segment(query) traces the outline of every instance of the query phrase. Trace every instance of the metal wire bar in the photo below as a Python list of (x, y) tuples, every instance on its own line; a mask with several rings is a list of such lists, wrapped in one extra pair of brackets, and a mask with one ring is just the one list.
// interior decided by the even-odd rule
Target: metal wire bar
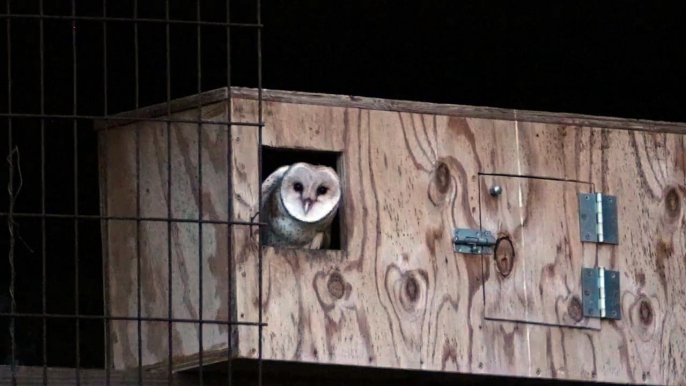
[[(136, 170), (136, 216), (138, 219), (136, 222), (136, 252), (137, 296), (137, 318), (138, 360), (138, 381), (139, 385), (143, 385), (142, 342), (142, 337), (141, 304), (142, 300), (141, 287), (141, 211), (140, 200), (141, 202), (140, 171), (140, 127), (138, 123), (135, 124)], [(134, 44), (135, 98), (135, 113), (137, 118), (140, 105), (139, 100), (140, 96), (139, 83), (139, 60), (138, 23), (134, 21)], [(134, 20), (138, 16), (138, 1), (134, 0), (133, 9)]]
[[(227, 258), (228, 284), (228, 290), (227, 297), (229, 304), (227, 315), (230, 321), (233, 315), (232, 293), (233, 285), (233, 228), (230, 224), (227, 228), (227, 248), (228, 254)], [(226, 27), (226, 50), (227, 60), (226, 64), (227, 94), (226, 106), (227, 112), (227, 121), (232, 122), (231, 73), (231, 27)], [(230, 125), (226, 128), (227, 132), (227, 192), (233, 192), (232, 178), (233, 178), (233, 155), (232, 148), (233, 140), (232, 133), (234, 128)], [(233, 344), (232, 340), (233, 330), (229, 328), (228, 335), (228, 353), (227, 370), (228, 376), (228, 386), (232, 386), (233, 366)], [(233, 201), (233, 194), (227, 195), (227, 215), (230, 220), (234, 220)], [(226, 0), (226, 24), (230, 26), (230, 0)]]
[[(263, 138), (262, 81), (262, 56), (261, 29), (257, 29), (257, 61), (258, 83), (258, 121), (259, 125), (258, 130), (258, 182), (262, 183), (262, 146)], [(258, 244), (258, 257), (259, 305), (258, 310), (259, 316), (258, 320), (260, 324), (258, 328), (259, 333), (258, 350), (258, 385), (262, 386), (262, 367), (263, 345), (262, 341), (263, 331), (262, 323), (263, 319), (262, 311), (263, 301), (263, 255), (260, 239), (260, 244)], [(257, 23), (261, 24), (261, 0), (256, 0), (257, 8)], [(262, 191), (258, 188), (258, 202), (261, 206), (262, 198)], [(262, 233), (260, 228), (260, 235)]]
[[(15, 198), (14, 194), (14, 170), (13, 159), (14, 155), (13, 142), (13, 134), (12, 119), (8, 118), (8, 151), (9, 177), (8, 191), (9, 193), (9, 215), (7, 220), (10, 237), (9, 257), (10, 271), (10, 285), (9, 289), (10, 299), (10, 307), (12, 315), (16, 313), (16, 301), (14, 295), (15, 279), (14, 256), (15, 239), (14, 232), (14, 219), (13, 215)], [(6, 21), (7, 41), (7, 81), (8, 113), (12, 113), (12, 59), (11, 55), (12, 51), (11, 38), (11, 22), (8, 18)], [(15, 363), (16, 359), (15, 324), (15, 317), (10, 317), (10, 324), (11, 356), (11, 376), (13, 385), (17, 384)], [(11, 9), (10, 5), (10, 1), (6, 1), (6, 13), (10, 14)]]
[(177, 123), (198, 124), (198, 123), (222, 126), (227, 126), (231, 125), (235, 126), (258, 127), (261, 125), (257, 123), (247, 122), (208, 121), (206, 120), (189, 120), (168, 118), (156, 117), (142, 117), (138, 118), (132, 117), (100, 116), (78, 115), (41, 114), (15, 113), (0, 113), (0, 118), (24, 118), (47, 119), (67, 119), (72, 120), (76, 119), (102, 121), (126, 121), (126, 123), (145, 122), (158, 122)]
[[(103, 19), (103, 113), (106, 117), (108, 114), (108, 62), (107, 48), (108, 44), (107, 39), (107, 21)], [(106, 248), (103, 248), (103, 286), (104, 300), (103, 313), (105, 317), (109, 316), (110, 311), (109, 307), (110, 303), (109, 288), (109, 245), (106, 245)], [(111, 324), (109, 319), (103, 319), (104, 328), (105, 372), (106, 386), (109, 386), (111, 381), (110, 362), (111, 358), (110, 351), (111, 342), (110, 331)], [(103, 18), (107, 18), (107, 0), (103, 0)], [(101, 227), (104, 225), (100, 232), (107, 232), (109, 224), (109, 222), (105, 221), (101, 223)], [(108, 160), (108, 151), (107, 146), (103, 146), (104, 156)], [(103, 173), (104, 182), (104, 187), (108, 186), (107, 178), (107, 173)]]
[[(203, 319), (203, 266), (202, 262), (203, 256), (203, 225), (200, 221), (198, 224), (198, 282), (199, 300), (198, 311), (199, 319)], [(202, 157), (202, 123), (197, 123), (198, 180), (198, 219), (202, 220), (203, 216)], [(197, 94), (200, 95), (202, 91), (202, 61), (201, 38), (201, 24), (196, 25), (197, 33)], [(199, 323), (198, 330), (198, 342), (199, 352), (198, 356), (199, 362), (199, 385), (203, 386), (203, 325)], [(198, 98), (197, 113), (197, 117), (198, 121), (202, 120), (202, 104)], [(201, 0), (196, 0), (196, 12), (197, 20), (200, 21), (201, 17), (201, 12), (200, 8)]]
[(233, 225), (256, 226), (263, 226), (267, 224), (260, 222), (240, 221), (218, 220), (199, 220), (196, 218), (175, 218), (153, 217), (117, 216), (84, 215), (64, 214), (50, 214), (48, 213), (44, 215), (39, 213), (18, 213), (0, 212), (0, 217), (9, 217), (10, 215), (16, 218), (35, 218), (58, 219), (98, 220), (119, 221), (136, 221), (159, 222), (182, 223), (195, 223)]
[[(173, 370), (173, 325), (172, 321), (173, 317), (173, 306), (172, 299), (173, 295), (172, 262), (172, 222), (167, 222), (167, 239), (168, 261), (168, 353), (168, 374), (171, 375)], [(166, 80), (167, 116), (171, 116), (171, 61), (170, 54), (171, 50), (170, 39), (170, 23), (167, 22), (165, 26), (166, 38)], [(172, 215), (171, 204), (172, 198), (171, 194), (172, 174), (171, 145), (171, 124), (169, 121), (166, 128), (167, 141), (167, 217), (171, 219)], [(165, 17), (166, 21), (170, 20), (170, 0), (165, 0)], [(171, 376), (168, 377), (169, 386), (173, 386), (173, 381)]]
[[(47, 298), (46, 294), (47, 278), (47, 250), (46, 245), (47, 241), (46, 228), (46, 220), (45, 216), (46, 210), (46, 206), (45, 157), (45, 121), (41, 119), (41, 196), (41, 229), (42, 251), (41, 259), (42, 263), (42, 312), (47, 314)], [(44, 115), (45, 107), (45, 91), (44, 58), (44, 20), (39, 19), (40, 49), (40, 113)], [(43, 370), (43, 384), (48, 386), (47, 353), (47, 321), (44, 317), (42, 321), (42, 352)], [(39, 0), (39, 11), (42, 16), (43, 13), (43, 0)]]
[(52, 15), (20, 14), (0, 14), (0, 19), (37, 19), (60, 20), (100, 21), (101, 22), (127, 22), (150, 23), (182, 24), (189, 25), (197, 25), (223, 27), (253, 28), (258, 29), (263, 28), (262, 24), (244, 23), (233, 23), (229, 24), (221, 22), (202, 21), (190, 20), (185, 20), (146, 18), (133, 18), (84, 16)]
[[(13, 313), (0, 313), (0, 317), (15, 318), (51, 318), (62, 319), (85, 320), (103, 320), (126, 321), (131, 321), (135, 322), (139, 320), (147, 322), (165, 322), (169, 321), (177, 323), (196, 323), (220, 325), (251, 326), (259, 326), (260, 322), (242, 322), (227, 320), (205, 319), (206, 320), (185, 318), (170, 318), (154, 317), (120, 316), (93, 315), (81, 314), (77, 315), (69, 314), (54, 314), (50, 313), (46, 314), (34, 313)], [(263, 323), (264, 326), (268, 325)]]
[[(75, 315), (79, 316), (79, 302), (80, 298), (79, 293), (79, 234), (78, 230), (79, 220), (74, 218), (74, 272), (75, 281), (74, 285), (75, 291)], [(75, 20), (72, 23), (72, 50), (73, 92), (73, 116), (78, 114), (77, 86), (78, 88), (77, 68), (76, 31)], [(73, 126), (74, 180), (74, 214), (78, 215), (79, 204), (78, 195), (78, 131), (77, 133), (78, 124), (77, 120), (73, 120)], [(80, 319), (75, 319), (76, 342), (75, 346), (76, 354), (76, 384), (80, 386), (80, 369), (81, 365), (80, 350)], [(71, 5), (72, 16), (76, 16), (76, 5), (75, 0), (72, 0)]]

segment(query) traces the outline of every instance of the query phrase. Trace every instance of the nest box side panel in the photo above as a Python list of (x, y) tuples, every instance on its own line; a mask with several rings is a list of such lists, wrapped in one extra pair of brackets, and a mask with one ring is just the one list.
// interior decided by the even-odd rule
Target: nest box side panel
[[(172, 222), (170, 235), (167, 222), (169, 199), (172, 219), (195, 220), (199, 215), (200, 190), (198, 184), (198, 125), (190, 123), (172, 123), (169, 132), (165, 122), (142, 122), (100, 131), (103, 166), (106, 191), (103, 215), (136, 218), (137, 172), (140, 171), (140, 213), (142, 218), (153, 218), (158, 220), (141, 220), (139, 229), (135, 220), (109, 220), (105, 231), (110, 314), (116, 317), (136, 317), (138, 313), (138, 273), (137, 250), (140, 245), (141, 317), (169, 318), (169, 237), (171, 238), (172, 296), (172, 317), (176, 319), (199, 319), (199, 224), (191, 222)], [(207, 320), (228, 320), (230, 307), (228, 281), (228, 225), (202, 223), (202, 286), (203, 296), (202, 319)], [(203, 220), (226, 221), (228, 216), (227, 126), (203, 124), (201, 130)], [(111, 324), (113, 364), (116, 369), (138, 366), (138, 321), (113, 320)], [(142, 360), (144, 367), (168, 362), (168, 344), (169, 324), (165, 322), (142, 321), (141, 326)], [(191, 366), (197, 360), (199, 348), (197, 323), (174, 322), (172, 326), (173, 360), (176, 368)], [(203, 324), (203, 340), (204, 362), (212, 362), (223, 356), (228, 345), (228, 326), (211, 323)], [(202, 120), (221, 121), (226, 120), (226, 103), (219, 103), (202, 107)], [(190, 109), (172, 115), (171, 119), (198, 120), (198, 109)], [(168, 166), (171, 167), (171, 198), (167, 196)], [(136, 167), (136, 130), (138, 130), (139, 168)], [(169, 165), (168, 150), (172, 153)]]

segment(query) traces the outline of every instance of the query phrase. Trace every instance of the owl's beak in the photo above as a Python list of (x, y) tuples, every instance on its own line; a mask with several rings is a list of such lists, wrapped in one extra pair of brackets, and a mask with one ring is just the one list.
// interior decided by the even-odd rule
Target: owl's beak
[(312, 205), (313, 201), (309, 199), (305, 199), (303, 202), (304, 206), (304, 210), (305, 214), (307, 214)]

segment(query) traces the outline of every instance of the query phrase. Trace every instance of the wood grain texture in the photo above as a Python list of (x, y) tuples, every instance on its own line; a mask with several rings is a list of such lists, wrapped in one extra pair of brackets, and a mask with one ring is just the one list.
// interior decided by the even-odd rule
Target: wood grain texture
[[(263, 357), (275, 360), (576, 380), (662, 384), (686, 384), (686, 296), (686, 267), (684, 227), (685, 166), (683, 137), (675, 134), (652, 132), (654, 126), (637, 127), (622, 120), (615, 124), (628, 130), (526, 121), (517, 111), (517, 120), (468, 118), (450, 114), (395, 112), (383, 106), (357, 107), (312, 99), (306, 103), (267, 101), (264, 105), (264, 145), (342, 152), (339, 167), (344, 183), (342, 214), (343, 250), (321, 251), (263, 248), (263, 270)], [(492, 257), (455, 254), (450, 241), (454, 227), (497, 229), (512, 234), (518, 250), (519, 196), (506, 198), (516, 207), (503, 209), (484, 201), (489, 182), (480, 172), (568, 180), (526, 183), (522, 202), (527, 203), (525, 231), (551, 238), (528, 257), (532, 264), (520, 270), (516, 257), (514, 278), (525, 277), (535, 289), (524, 291), (532, 310), (523, 319), (552, 325), (490, 320), (491, 281), (497, 277)], [(232, 283), (224, 275), (229, 266), (202, 275), (215, 281), (205, 283), (206, 312), (218, 312), (232, 287), (235, 319), (247, 322), (259, 321), (259, 236), (256, 227), (234, 226), (229, 238), (233, 244)], [(235, 220), (253, 220), (258, 209), (257, 129), (238, 125), (232, 129), (230, 166), (216, 163), (217, 175), (231, 175), (230, 193), (226, 181), (208, 181), (208, 193), (230, 201)], [(599, 265), (622, 272), (622, 321), (575, 320), (568, 304), (579, 294), (577, 269)], [(582, 189), (576, 181), (587, 181), (595, 190), (619, 197), (620, 245), (579, 244), (575, 193)], [(131, 209), (131, 131), (124, 128), (108, 130), (112, 146), (124, 146), (107, 159), (114, 165), (108, 174), (109, 194), (120, 189), (127, 200), (108, 198), (111, 208)], [(110, 265), (117, 272), (127, 272), (111, 295), (125, 297), (116, 312), (132, 312), (136, 294), (132, 294), (135, 226), (114, 231), (109, 224), (109, 250), (123, 266)], [(257, 358), (257, 327), (237, 327), (237, 356)], [(172, 159), (179, 163), (178, 190), (192, 192), (192, 166), (197, 154), (180, 152)], [(244, 122), (256, 122), (257, 104), (248, 93), (232, 101), (232, 118)], [(189, 237), (176, 242), (182, 266), (197, 267), (197, 241)], [(195, 330), (177, 331), (187, 364), (197, 349)], [(516, 282), (513, 291), (502, 296), (510, 303), (498, 312), (522, 320)], [(166, 235), (150, 235), (160, 267), (166, 267)], [(226, 352), (228, 336), (221, 331), (206, 337), (205, 346)], [(175, 204), (181, 212), (197, 216), (197, 205), (189, 193)], [(127, 329), (119, 328), (122, 347), (135, 348), (135, 323)], [(165, 296), (145, 291), (155, 309), (164, 310)], [(180, 290), (198, 285), (189, 268)], [(197, 292), (178, 307), (193, 311)], [(166, 360), (164, 342), (149, 357)], [(217, 232), (202, 244), (220, 245)], [(165, 185), (161, 175), (150, 177), (150, 184)], [(221, 256), (222, 251), (209, 249), (207, 255)], [(503, 183), (509, 193), (514, 176)]]
[[(594, 244), (583, 246), (579, 230), (579, 208), (577, 194), (593, 192), (591, 184), (554, 180), (501, 176), (482, 175), (480, 179), (482, 186), (480, 193), (481, 228), (493, 233), (497, 240), (493, 254), (483, 259), (484, 275), (485, 318), (491, 319), (539, 323), (549, 325), (572, 326), (600, 329), (600, 320), (584, 318), (582, 308), (581, 273), (583, 267), (594, 267), (595, 251)], [(489, 194), (489, 188), (496, 185), (500, 186), (503, 193), (494, 197)]]
[[(198, 185), (198, 125), (186, 124), (171, 124), (169, 132), (165, 123), (137, 123), (126, 129), (100, 131), (102, 171), (105, 189), (102, 210), (102, 215), (135, 218), (137, 195), (140, 199), (141, 220), (139, 231), (135, 220), (110, 220), (104, 229), (105, 251), (109, 274), (109, 314), (115, 317), (136, 317), (138, 313), (138, 259), (140, 255), (141, 317), (161, 318), (159, 322), (142, 322), (142, 362), (144, 366), (167, 361), (169, 325), (163, 320), (169, 317), (169, 255), (172, 260), (172, 318), (188, 320), (229, 320), (229, 304), (228, 225), (206, 223), (202, 225), (202, 260), (199, 259), (199, 225), (191, 222), (172, 222), (169, 235), (166, 219), (170, 199), (171, 219), (198, 220), (199, 203), (202, 198), (203, 221), (228, 221), (227, 131), (225, 126), (202, 125), (202, 190)], [(137, 321), (112, 321), (112, 361), (116, 369), (130, 368), (138, 365), (138, 326)], [(196, 355), (200, 343), (198, 323), (175, 322), (172, 327), (172, 343), (175, 362), (183, 362), (185, 357)], [(203, 347), (210, 352), (228, 348), (228, 326), (219, 324), (203, 324)], [(222, 120), (227, 114), (222, 103), (203, 107), (203, 120)], [(167, 197), (168, 133), (172, 163), (171, 197)], [(136, 139), (135, 130), (139, 130), (140, 166), (136, 169)], [(197, 119), (197, 110), (178, 113), (178, 118)], [(199, 272), (202, 263), (202, 319), (199, 313), (200, 282)], [(136, 177), (140, 179), (140, 194), (137, 193)], [(208, 355), (206, 361), (218, 360)]]
[[(265, 249), (264, 316), (266, 323), (264, 345), (266, 357), (274, 359), (568, 379), (642, 383), (682, 382), (686, 379), (681, 364), (683, 328), (676, 322), (663, 325), (664, 337), (654, 329), (660, 325), (654, 310), (649, 324), (656, 335), (639, 339), (630, 335), (648, 328), (635, 321), (630, 304), (623, 301), (625, 318), (618, 322), (591, 320), (574, 321), (569, 306), (572, 298), (579, 295), (580, 268), (599, 265), (623, 271), (622, 298), (641, 297), (648, 284), (641, 288), (636, 285), (636, 263), (651, 264), (656, 250), (645, 229), (660, 229), (665, 206), (663, 179), (673, 186), (683, 186), (683, 140), (675, 135), (504, 121), (321, 107), (300, 114), (322, 114), (326, 110), (342, 121), (343, 130), (332, 130), (330, 121), (319, 126), (333, 138), (345, 136), (342, 165), (346, 183), (344, 211), (347, 250), (321, 253)], [(574, 208), (579, 184), (572, 182), (551, 182), (574, 188), (543, 188), (559, 198), (542, 203), (537, 233), (545, 233), (547, 222), (564, 230), (552, 234), (570, 246), (552, 244), (554, 256), (533, 262), (540, 270), (530, 272), (532, 286), (543, 284), (547, 290), (536, 302), (542, 322), (587, 328), (570, 328), (488, 320), (485, 316), (481, 259), (452, 253), (449, 234), (454, 227), (479, 227), (479, 192), (488, 188), (484, 182), (480, 188), (478, 172), (588, 181), (596, 190), (621, 197), (620, 247), (578, 243), (578, 212)], [(681, 209), (670, 222), (670, 240), (675, 276), (684, 269), (684, 254), (677, 251), (683, 231)], [(284, 116), (267, 114), (264, 142), (274, 146), (271, 121), (296, 133), (279, 135), (279, 139), (305, 137), (307, 132)], [(257, 319), (255, 280), (237, 284), (250, 290), (253, 308), (239, 311), (248, 321)], [(253, 356), (257, 337), (241, 334), (240, 355)], [(683, 292), (684, 284), (657, 280), (652, 285)], [(264, 111), (276, 111), (291, 105), (267, 102)], [(656, 346), (652, 356), (639, 348), (647, 341)], [(683, 202), (683, 189), (677, 187), (671, 202)], [(681, 298), (674, 297), (674, 313), (682, 315)], [(254, 255), (246, 259), (246, 267), (255, 267)], [(571, 204), (559, 210), (560, 197)], [(650, 185), (635, 184), (643, 178), (650, 178)], [(298, 147), (284, 139), (278, 146)], [(670, 323), (665, 310), (661, 322)], [(649, 140), (648, 146), (631, 145)]]

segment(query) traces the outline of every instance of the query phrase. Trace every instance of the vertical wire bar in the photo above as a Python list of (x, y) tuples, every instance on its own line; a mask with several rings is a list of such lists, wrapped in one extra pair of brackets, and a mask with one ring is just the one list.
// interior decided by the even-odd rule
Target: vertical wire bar
[[(136, 252), (137, 274), (137, 325), (138, 347), (138, 381), (139, 385), (143, 385), (142, 360), (142, 332), (141, 309), (141, 244), (140, 240), (141, 234), (140, 228), (141, 224), (140, 187), (140, 122), (135, 122), (136, 160)], [(138, 22), (134, 20), (134, 51), (135, 73), (135, 114), (138, 118), (139, 100), (139, 62), (138, 29)], [(133, 8), (134, 19), (138, 18), (138, 1), (134, 0)]]
[[(47, 314), (46, 286), (47, 280), (47, 271), (46, 267), (47, 263), (47, 250), (46, 245), (47, 241), (46, 234), (46, 193), (45, 170), (46, 159), (45, 156), (45, 119), (41, 118), (41, 195), (41, 222), (42, 244), (42, 308), (43, 314)], [(39, 13), (41, 17), (39, 21), (40, 47), (40, 114), (44, 116), (45, 110), (44, 63), (44, 34), (43, 5), (43, 0), (39, 1)], [(42, 341), (43, 377), (43, 384), (48, 386), (47, 363), (47, 321), (45, 317), (42, 320), (43, 337)]]
[[(202, 105), (201, 98), (198, 98), (197, 153), (198, 151), (198, 216), (199, 220), (198, 225), (199, 236), (198, 243), (198, 264), (199, 302), (198, 310), (199, 320), (199, 332), (198, 336), (199, 350), (199, 385), (203, 386), (203, 283), (203, 266), (202, 262), (203, 254), (203, 198), (202, 175), (202, 122)], [(202, 67), (201, 48), (201, 0), (196, 0), (197, 32), (197, 94), (201, 95), (202, 76), (201, 65)]]
[[(229, 222), (234, 220), (232, 200), (234, 190), (232, 178), (232, 158), (233, 154), (232, 127), (231, 74), (230, 12), (230, 0), (226, 0), (226, 30), (227, 52), (227, 122), (230, 123), (226, 126), (227, 134), (227, 213)], [(227, 224), (227, 248), (228, 254), (227, 258), (228, 274), (228, 294), (227, 298), (229, 303), (227, 318), (229, 320), (228, 329), (228, 386), (232, 385), (232, 369), (233, 354), (232, 337), (234, 328), (238, 328), (231, 324), (233, 313), (233, 292), (233, 225)]]
[[(167, 227), (168, 269), (168, 349), (168, 385), (173, 386), (172, 374), (173, 366), (173, 338), (172, 331), (173, 325), (172, 320), (173, 316), (172, 301), (173, 286), (172, 274), (173, 270), (172, 263), (172, 224), (171, 220), (172, 216), (171, 205), (172, 196), (171, 195), (172, 172), (171, 145), (171, 121), (166, 122), (167, 140), (167, 218), (168, 216)], [(170, 17), (169, 13), (170, 5), (170, 0), (165, 0), (165, 7), (166, 33), (166, 76), (167, 118), (171, 113), (170, 105), (171, 103), (171, 73), (170, 69), (171, 65), (170, 50)]]
[[(76, 347), (76, 384), (80, 386), (80, 337), (79, 302), (79, 268), (78, 227), (79, 223), (76, 217), (74, 220), (74, 242), (75, 296), (75, 301)], [(73, 88), (73, 115), (77, 115), (78, 111), (77, 106), (77, 64), (76, 41), (76, 28), (75, 24), (76, 8), (75, 0), (72, 0), (71, 8), (72, 22), (72, 32)], [(77, 119), (73, 119), (74, 180), (74, 212), (77, 217), (79, 215), (78, 198), (78, 150)]]
[[(15, 325), (16, 303), (14, 295), (15, 278), (14, 259), (14, 249), (15, 245), (13, 211), (14, 213), (14, 177), (13, 154), (13, 137), (12, 118), (8, 117), (8, 147), (9, 181), (8, 187), (9, 195), (9, 205), (8, 228), (10, 235), (10, 248), (9, 252), (10, 274), (10, 314), (11, 312), (10, 323), (11, 357), (11, 372), (12, 384), (16, 386), (16, 368), (15, 364), (16, 358)], [(8, 86), (7, 90), (8, 100), (8, 114), (12, 114), (12, 91), (11, 28), (10, 18), (6, 19), (7, 39), (7, 82)], [(6, 1), (6, 12), (9, 16), (11, 11), (10, 4), (10, 0)]]
[[(258, 88), (258, 174), (259, 178), (258, 182), (262, 183), (262, 150), (263, 128), (262, 93), (262, 60), (261, 27), (257, 27), (257, 54)], [(258, 386), (262, 386), (262, 380), (263, 376), (262, 371), (262, 354), (263, 317), (262, 313), (263, 299), (263, 263), (262, 242), (260, 239), (258, 247), (258, 257), (259, 305), (258, 309), (259, 315), (259, 322), (258, 329), (259, 333), (258, 352)], [(261, 26), (261, 0), (256, 0), (257, 4), (257, 24)], [(258, 205), (261, 205), (262, 199), (262, 194), (261, 189), (258, 189), (259, 193)], [(262, 233), (260, 225), (260, 234)]]
[[(103, 116), (108, 116), (108, 68), (107, 63), (108, 59), (107, 50), (107, 22), (103, 19), (103, 112)], [(105, 316), (110, 316), (109, 278), (109, 241), (106, 246), (103, 258), (104, 274), (104, 295), (105, 299), (104, 310)], [(111, 321), (106, 318), (104, 320), (105, 342), (105, 371), (106, 385), (109, 386), (111, 377), (110, 370), (111, 351), (110, 350), (111, 343), (110, 326)], [(106, 138), (103, 147), (105, 162), (109, 162), (108, 153), (108, 148)], [(107, 0), (103, 0), (103, 18), (107, 18)], [(108, 188), (107, 176), (108, 172), (104, 172), (104, 189)], [(107, 230), (109, 227), (109, 220), (105, 220)], [(103, 134), (98, 135), (103, 135), (107, 138), (107, 128)], [(104, 195), (107, 197), (107, 190)], [(107, 169), (110, 169), (108, 164)]]

